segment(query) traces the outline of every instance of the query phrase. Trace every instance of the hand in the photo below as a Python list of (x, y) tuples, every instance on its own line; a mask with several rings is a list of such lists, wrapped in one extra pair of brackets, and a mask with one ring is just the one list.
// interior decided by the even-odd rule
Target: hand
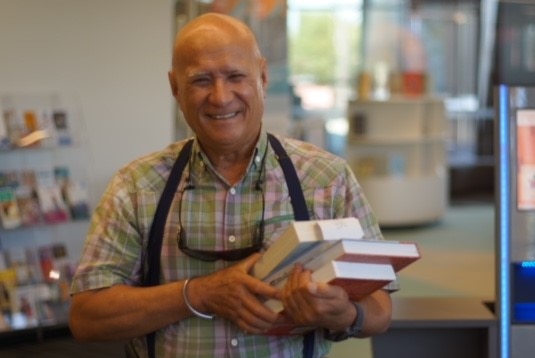
[(260, 334), (269, 328), (277, 319), (278, 315), (266, 307), (257, 297), (261, 296), (275, 298), (278, 291), (273, 287), (250, 275), (249, 273), (261, 254), (254, 254), (244, 260), (210, 275), (194, 278), (188, 285), (188, 298), (193, 307), (202, 312), (206, 312), (232, 321), (247, 333)]
[(321, 327), (337, 331), (340, 331), (350, 326), (356, 317), (356, 312), (355, 307), (351, 303), (345, 290), (338, 286), (321, 283), (315, 283), (311, 281), (311, 274), (309, 270), (304, 270), (302, 266), (297, 264), (290, 275), (286, 284), (278, 296), (285, 308), (285, 314), (298, 324), (303, 325)]

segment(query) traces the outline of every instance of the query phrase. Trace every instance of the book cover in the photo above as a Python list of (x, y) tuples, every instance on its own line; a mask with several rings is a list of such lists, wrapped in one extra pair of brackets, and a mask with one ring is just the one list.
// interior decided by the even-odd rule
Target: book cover
[(43, 277), (44, 281), (49, 283), (54, 282), (54, 253), (51, 246), (43, 246), (38, 248), (38, 257), (41, 270), (41, 276)]
[(68, 167), (66, 166), (55, 166), (53, 169), (54, 180), (56, 184), (60, 186), (60, 188), (64, 188), (70, 181), (70, 171)]
[(72, 277), (71, 272), (72, 266), (64, 243), (56, 243), (46, 246), (38, 247), (38, 258), (42, 276), (44, 281), (48, 283), (53, 283), (57, 285), (56, 295), (59, 300), (64, 301), (68, 300), (69, 296), (69, 281)]
[(51, 186), (38, 186), (37, 191), (38, 198), (41, 211), (44, 221), (48, 223), (54, 223), (63, 222), (69, 220), (69, 214), (67, 206), (63, 198), (60, 188), (56, 184)]
[(57, 134), (53, 116), (53, 111), (48, 107), (39, 110), (39, 127), (38, 131), (40, 131), (44, 137), (42, 141), (41, 140), (41, 145), (45, 147), (54, 147), (58, 146), (58, 134)]
[(67, 184), (64, 190), (66, 201), (69, 207), (70, 211), (71, 218), (75, 220), (86, 219), (90, 217), (89, 201), (89, 197), (87, 189), (83, 184), (76, 182), (72, 182)]
[(19, 208), (22, 225), (27, 226), (35, 225), (41, 222), (41, 213), (39, 203), (36, 192), (31, 187), (25, 186), (19, 186), (15, 191), (17, 202)]
[(4, 188), (0, 188), (0, 223), (4, 229), (13, 229), (21, 226), (22, 222), (19, 209), (15, 195), (15, 191), (11, 188), (7, 187), (2, 187)]
[(39, 261), (38, 249), (34, 247), (26, 247), (25, 249), (26, 265), (28, 270), (29, 278), (29, 282), (34, 283), (43, 282), (43, 278), (42, 273), (40, 259)]
[(39, 295), (34, 285), (26, 285), (24, 286), (15, 286), (10, 288), (11, 314), (14, 319), (13, 320), (12, 328), (17, 329), (23, 329), (38, 326), (38, 321), (36, 303), (38, 300)]
[(72, 145), (72, 137), (70, 132), (68, 111), (57, 109), (52, 112), (52, 118), (56, 134), (57, 144), (61, 146), (66, 145)]
[(47, 124), (48, 120), (47, 113), (44, 111), (40, 112), (33, 109), (26, 109), (22, 114), (24, 124), (22, 136), (17, 140), (17, 145), (21, 147), (40, 147), (46, 139), (50, 137), (50, 132)]
[(8, 267), (14, 270), (16, 277), (16, 284), (21, 285), (29, 283), (31, 279), (30, 272), (27, 261), (26, 252), (25, 248), (22, 246), (15, 246), (17, 247), (12, 247), (6, 252)]
[(0, 171), (0, 187), (6, 187), (15, 188), (19, 186), (20, 185), (20, 181), (19, 174), (16, 170), (9, 170), (5, 171)]
[(39, 170), (34, 170), (35, 178), (35, 187), (47, 187), (56, 185), (56, 182), (54, 170), (52, 167), (44, 167), (42, 168), (37, 169)]
[(25, 128), (22, 117), (22, 114), (17, 111), (13, 109), (5, 109), (3, 113), (3, 119), (7, 132), (9, 142), (11, 147), (17, 147), (19, 143), (20, 138), (25, 135)]
[(350, 239), (361, 239), (364, 235), (360, 222), (355, 218), (341, 218), (337, 219), (302, 221), (293, 222), (282, 234), (280, 238), (269, 247), (255, 265), (252, 272), (255, 277), (263, 279), (274, 270), (295, 261), (297, 257), (316, 246), (323, 240), (334, 240), (343, 238)]

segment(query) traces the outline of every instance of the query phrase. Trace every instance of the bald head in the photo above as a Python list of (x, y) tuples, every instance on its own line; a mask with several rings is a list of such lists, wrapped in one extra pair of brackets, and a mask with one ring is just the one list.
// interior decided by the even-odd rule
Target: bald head
[(186, 121), (195, 134), (204, 151), (212, 161), (242, 161), (248, 163), (260, 134), (268, 81), (267, 63), (261, 56), (256, 40), (252, 32), (245, 24), (234, 18), (218, 14), (211, 13), (196, 18), (187, 24), (178, 34), (175, 43), (172, 68), (168, 75), (172, 92)]
[(190, 51), (206, 48), (208, 44), (218, 43), (223, 47), (233, 43), (239, 42), (244, 48), (250, 50), (249, 54), (258, 59), (262, 57), (255, 37), (249, 27), (244, 23), (233, 17), (221, 14), (213, 13), (207, 13), (192, 20), (183, 27), (176, 37), (173, 53), (172, 65), (175, 70), (180, 64), (182, 58), (187, 57)]

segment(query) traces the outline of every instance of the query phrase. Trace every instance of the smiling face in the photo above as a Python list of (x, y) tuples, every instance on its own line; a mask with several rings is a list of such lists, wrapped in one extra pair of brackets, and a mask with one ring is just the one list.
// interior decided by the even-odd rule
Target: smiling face
[(261, 128), (267, 82), (267, 72), (265, 60), (261, 56), (254, 38), (248, 29), (236, 20), (219, 15), (212, 14), (195, 20), (179, 34), (175, 47), (172, 70), (169, 75), (172, 91), (188, 124), (196, 134), (200, 143), (206, 151), (213, 153), (239, 151), (252, 148), (256, 142)]

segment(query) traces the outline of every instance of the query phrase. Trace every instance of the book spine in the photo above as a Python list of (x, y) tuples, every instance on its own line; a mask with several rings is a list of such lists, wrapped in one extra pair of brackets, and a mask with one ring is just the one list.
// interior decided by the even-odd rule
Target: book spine
[(302, 255), (296, 256), (293, 260), (288, 262), (285, 266), (273, 271), (268, 276), (264, 278), (264, 281), (278, 288), (280, 282), (286, 279), (296, 264), (298, 263), (302, 264), (305, 268), (313, 271), (320, 267), (322, 264), (328, 262), (318, 262), (317, 258), (320, 257), (332, 247), (336, 245), (336, 241), (321, 241), (309, 250), (305, 251)]

